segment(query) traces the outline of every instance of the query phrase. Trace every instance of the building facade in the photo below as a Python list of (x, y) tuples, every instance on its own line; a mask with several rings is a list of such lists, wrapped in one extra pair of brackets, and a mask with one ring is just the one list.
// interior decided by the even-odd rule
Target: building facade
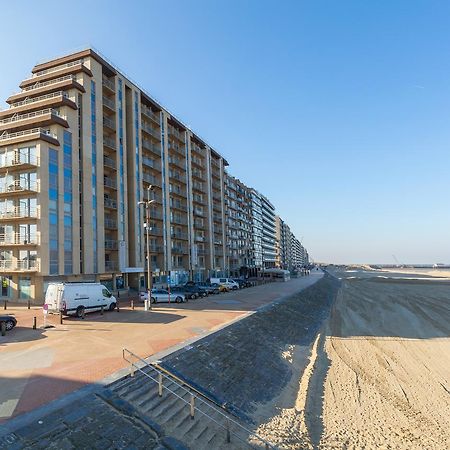
[[(2, 283), (0, 298), (17, 299), (42, 299), (48, 283), (58, 281), (100, 281), (111, 288), (122, 287), (143, 288), (145, 280), (146, 260), (150, 259), (154, 280), (163, 284), (177, 284), (191, 279), (202, 280), (214, 275), (249, 273), (249, 269), (260, 269), (277, 266), (277, 243), (275, 209), (268, 199), (225, 172), (228, 162), (213, 148), (97, 52), (91, 48), (35, 65), (29, 78), (22, 81), (20, 91), (7, 98), (9, 108), (0, 111), (0, 275)], [(145, 209), (139, 202), (151, 200), (148, 224)], [(146, 254), (148, 230), (150, 254)]]

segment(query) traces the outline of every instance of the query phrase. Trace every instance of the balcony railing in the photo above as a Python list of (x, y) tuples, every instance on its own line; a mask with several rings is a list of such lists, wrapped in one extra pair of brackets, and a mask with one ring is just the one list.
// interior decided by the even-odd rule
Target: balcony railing
[(186, 181), (186, 177), (182, 174), (178, 172), (170, 171), (169, 172), (169, 177), (182, 182), (185, 183)]
[(106, 117), (104, 117), (103, 120), (103, 125), (106, 126), (111, 129), (115, 130), (116, 128), (116, 126), (115, 121), (112, 120)]
[(154, 137), (159, 140), (161, 139), (161, 135), (159, 130), (156, 130), (149, 126), (144, 123), (143, 122), (141, 126), (142, 130), (143, 130), (148, 133)]
[(146, 139), (143, 139), (142, 142), (143, 147), (155, 153), (159, 156), (161, 156), (161, 149), (160, 145), (156, 145), (154, 144), (150, 141)]
[(0, 141), (4, 141), (9, 139), (13, 139), (18, 137), (27, 136), (33, 134), (44, 134), (49, 136), (57, 140), (57, 136), (49, 131), (48, 129), (38, 128), (34, 128), (32, 129), (26, 130), (18, 132), (12, 133), (2, 133), (0, 136)]
[(14, 107), (18, 107), (41, 101), (58, 97), (61, 97), (70, 99), (69, 95), (65, 92), (63, 91), (59, 91), (57, 92), (51, 93), (36, 97), (31, 98), (16, 102), (11, 103), (10, 107), (12, 108)]
[(27, 208), (18, 206), (10, 209), (0, 210), (0, 220), (5, 219), (10, 219), (31, 218), (38, 218), (38, 213), (37, 208)]
[(109, 187), (113, 189), (117, 189), (117, 185), (116, 181), (110, 178), (106, 177), (104, 177), (104, 186)]
[(172, 223), (180, 224), (184, 224), (183, 225), (187, 224), (187, 219), (185, 217), (179, 216), (174, 215), (173, 217), (172, 215), (170, 219)]
[(116, 271), (118, 266), (116, 261), (105, 261), (105, 271), (111, 272), (112, 271)]
[(65, 76), (56, 78), (48, 81), (42, 82), (38, 82), (30, 86), (24, 87), (21, 92), (26, 92), (41, 88), (47, 86), (59, 83), (64, 81), (71, 80), (76, 81), (76, 76), (72, 75), (67, 75)]
[(171, 237), (176, 239), (180, 239), (187, 240), (188, 238), (188, 234), (184, 232), (178, 231), (172, 231), (171, 233)]
[(168, 159), (169, 163), (173, 164), (182, 169), (185, 170), (186, 166), (185, 165), (185, 161), (170, 155)]
[(117, 202), (114, 200), (105, 197), (104, 200), (104, 206), (108, 208), (115, 209), (117, 209)]
[(172, 193), (174, 193), (184, 197), (187, 197), (187, 194), (185, 189), (181, 189), (180, 187), (173, 185), (170, 187), (169, 185), (169, 191)]
[(180, 202), (171, 201), (170, 203), (170, 207), (172, 208), (179, 209), (185, 211), (187, 211), (187, 206), (184, 204)]
[(184, 254), (188, 253), (187, 248), (182, 246), (172, 246), (171, 251), (172, 249), (172, 253), (179, 254)]
[(154, 169), (159, 170), (161, 169), (161, 167), (160, 163), (150, 158), (144, 156), (142, 159), (143, 166), (144, 165), (145, 165)]
[(33, 260), (0, 260), (0, 271), (34, 271), (34, 272), (39, 270), (39, 265), (37, 261)]
[(117, 221), (113, 219), (107, 218), (104, 219), (104, 224), (105, 228), (113, 229), (117, 229)]
[(198, 208), (194, 208), (194, 214), (198, 216), (205, 216), (205, 215), (204, 211)]
[(66, 63), (59, 66), (47, 69), (37, 72), (33, 74), (33, 77), (38, 77), (46, 74), (55, 72), (68, 68), (72, 67), (76, 65), (83, 64), (85, 60), (81, 59), (78, 59), (78, 60)]
[(110, 90), (115, 91), (115, 84), (113, 80), (109, 80), (108, 78), (104, 77), (103, 76), (102, 82), (103, 86), (105, 86), (109, 88)]
[(150, 174), (146, 173), (143, 173), (142, 177), (143, 181), (144, 181), (153, 185), (158, 184), (160, 184), (159, 183), (158, 179), (154, 176)]
[(145, 115), (149, 117), (153, 120), (159, 124), (160, 122), (160, 115), (154, 112), (149, 108), (143, 105), (141, 105), (141, 110)]
[(103, 96), (103, 104), (109, 107), (110, 109), (115, 110), (116, 106), (115, 107), (115, 102), (111, 99), (105, 96)]
[(104, 244), (105, 246), (105, 250), (117, 250), (118, 246), (118, 244), (117, 240), (111, 240), (107, 239)]
[(23, 165), (39, 166), (39, 159), (37, 156), (27, 153), (22, 153), (19, 151), (15, 151), (13, 152), (9, 152), (4, 154), (0, 154), (0, 168), (6, 168), (15, 167)]
[(116, 169), (116, 164), (115, 160), (106, 156), (104, 156), (104, 166), (114, 169)]
[(36, 234), (32, 234), (28, 235), (21, 233), (10, 233), (6, 234), (0, 234), (0, 245), (23, 245), (38, 244), (38, 238)]
[(37, 193), (39, 189), (38, 182), (34, 181), (32, 182), (28, 182), (24, 180), (14, 180), (11, 184), (7, 184), (2, 180), (0, 180), (0, 193), (9, 193), (27, 191), (35, 192)]
[(105, 145), (113, 149), (116, 149), (116, 140), (113, 138), (106, 136), (104, 136), (103, 139), (104, 145)]
[(0, 125), (3, 125), (16, 122), (22, 120), (38, 117), (49, 114), (51, 114), (65, 119), (65, 117), (61, 116), (57, 110), (52, 108), (47, 108), (42, 110), (25, 114), (20, 115), (16, 115), (12, 117), (1, 120), (0, 121)]

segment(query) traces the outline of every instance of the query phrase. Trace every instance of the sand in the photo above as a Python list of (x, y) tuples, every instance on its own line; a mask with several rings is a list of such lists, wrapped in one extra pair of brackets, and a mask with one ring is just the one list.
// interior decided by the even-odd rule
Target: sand
[[(282, 448), (355, 449), (450, 449), (450, 283), (436, 280), (401, 280), (378, 278), (376, 273), (371, 276), (352, 273), (337, 273), (343, 283), (330, 316), (311, 350), (310, 363), (304, 371), (297, 371), (280, 396), (272, 404), (272, 414), (268, 405), (259, 411), (262, 422), (257, 431)], [(295, 366), (295, 348), (292, 352), (292, 362)]]

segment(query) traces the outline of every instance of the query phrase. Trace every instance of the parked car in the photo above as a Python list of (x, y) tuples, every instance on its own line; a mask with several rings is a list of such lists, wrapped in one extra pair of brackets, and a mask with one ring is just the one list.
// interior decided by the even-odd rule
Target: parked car
[(199, 292), (200, 296), (205, 297), (214, 292), (212, 292), (213, 290), (208, 286), (204, 286), (202, 285), (198, 282), (189, 281), (183, 285), (186, 288), (193, 288)]
[(45, 304), (49, 313), (62, 313), (66, 315), (75, 315), (80, 318), (87, 312), (98, 311), (102, 308), (112, 311), (116, 308), (116, 299), (108, 289), (100, 283), (49, 283), (45, 297)]
[(15, 317), (14, 316), (6, 315), (0, 315), (0, 327), (2, 323), (5, 323), (5, 327), (6, 331), (10, 331), (11, 330), (17, 325), (17, 321)]
[(192, 289), (187, 288), (189, 287), (178, 285), (170, 288), (170, 292), (173, 293), (178, 293), (183, 295), (188, 299), (196, 299), (200, 297), (200, 292), (196, 290)]
[(216, 286), (211, 285), (211, 283), (207, 282), (198, 282), (197, 285), (202, 288), (205, 288), (208, 292), (208, 294), (218, 294), (220, 293), (220, 289)]
[[(151, 303), (173, 302), (180, 303), (187, 301), (186, 297), (182, 293), (169, 291), (164, 289), (152, 289), (151, 294)], [(140, 298), (143, 302), (148, 299), (148, 295), (147, 291), (140, 293)]]
[(190, 292), (195, 293), (199, 296), (197, 297), (206, 297), (208, 294), (208, 292), (203, 288), (197, 285), (184, 285), (183, 288), (186, 289), (186, 292)]
[(211, 284), (216, 283), (226, 286), (229, 290), (235, 290), (239, 289), (239, 285), (237, 282), (230, 278), (211, 278), (210, 280)]
[(238, 278), (234, 278), (233, 281), (236, 281), (234, 282), (238, 283), (240, 289), (244, 288), (249, 287), (249, 285), (247, 281), (243, 279)]
[(217, 290), (218, 290), (219, 293), (225, 292), (229, 292), (230, 290), (227, 286), (217, 283), (211, 283), (211, 287), (212, 287)]

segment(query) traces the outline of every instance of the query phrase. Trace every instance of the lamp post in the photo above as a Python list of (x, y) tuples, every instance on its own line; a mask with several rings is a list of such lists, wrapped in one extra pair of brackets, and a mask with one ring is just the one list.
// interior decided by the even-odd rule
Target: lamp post
[(152, 278), (151, 274), (150, 251), (149, 235), (150, 223), (150, 205), (156, 201), (154, 199), (150, 200), (150, 191), (154, 188), (150, 184), (147, 190), (147, 201), (139, 201), (137, 205), (145, 205), (146, 217), (146, 239), (147, 261), (147, 306), (146, 310), (148, 309), (152, 310), (151, 301)]

